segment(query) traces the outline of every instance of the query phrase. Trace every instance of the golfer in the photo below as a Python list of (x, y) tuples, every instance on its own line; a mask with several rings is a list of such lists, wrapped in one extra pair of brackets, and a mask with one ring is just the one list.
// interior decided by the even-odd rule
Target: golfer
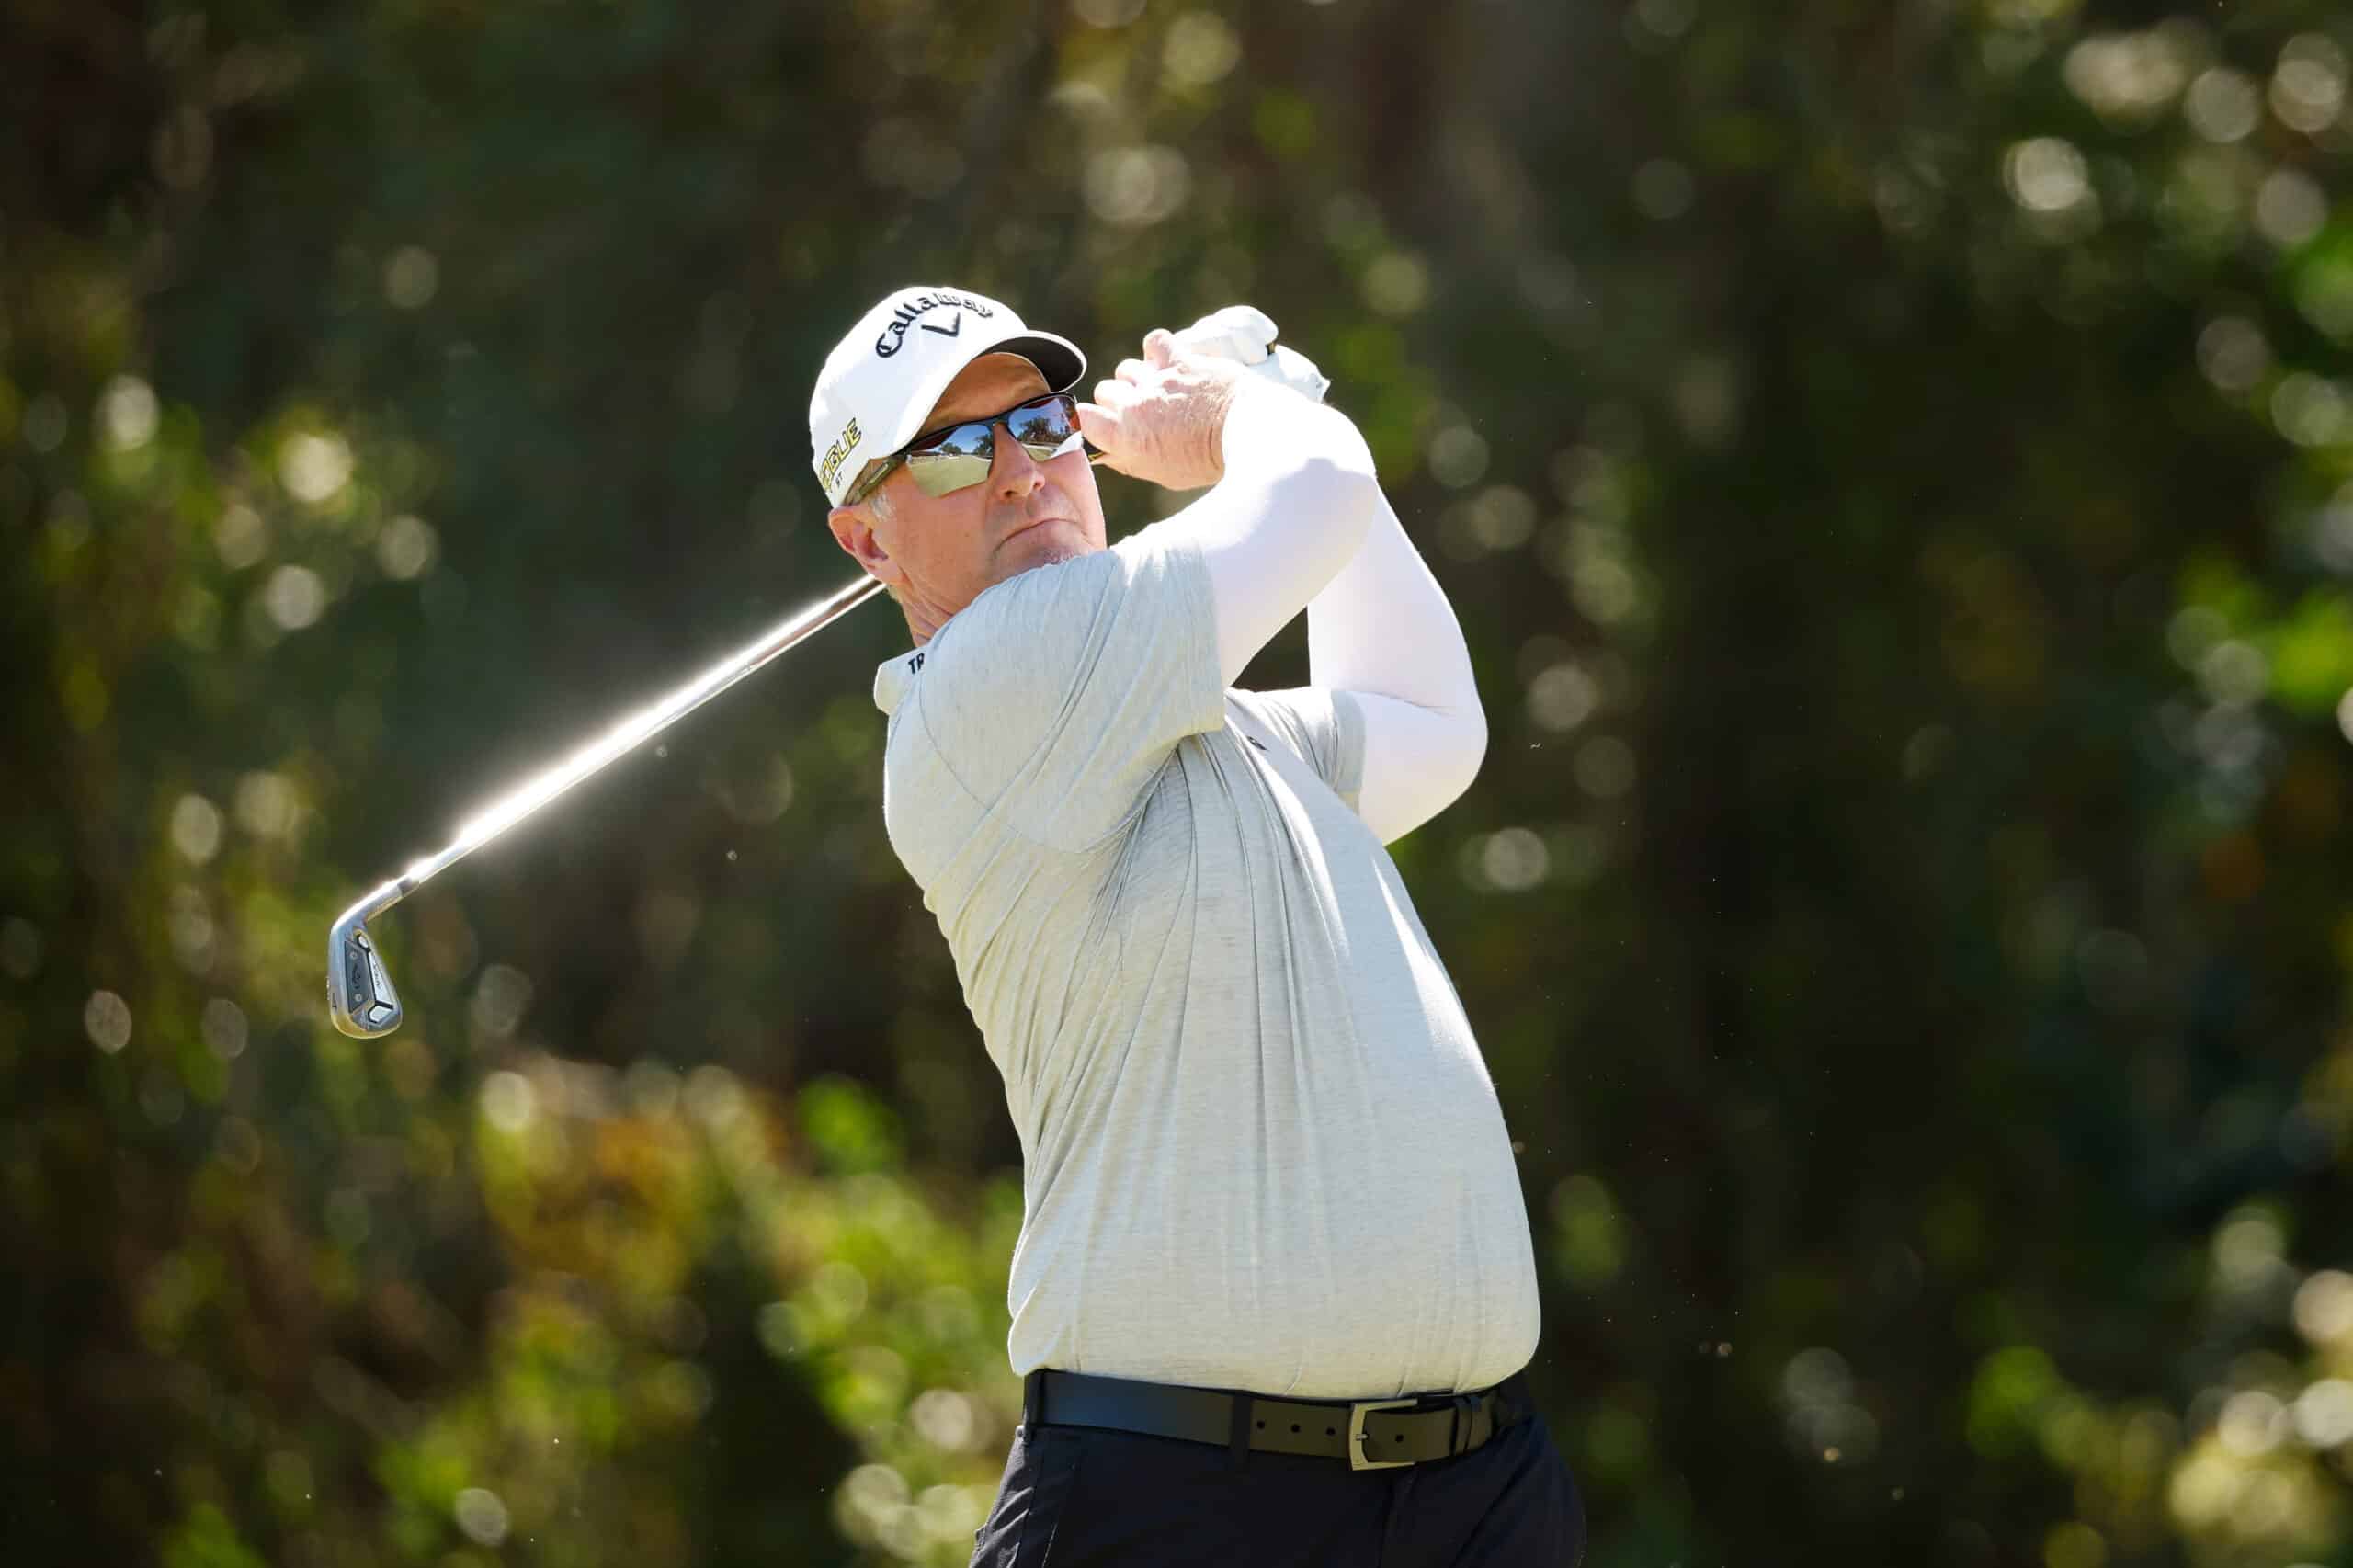
[[(1443, 810), (1477, 773), (1485, 727), (1459, 624), (1381, 493), (1367, 447), (1347, 418), (1230, 360), (1180, 353), (1162, 330), (1080, 401), (1085, 357), (982, 294), (926, 287), (876, 303), (830, 354), (810, 407), (814, 463), (839, 545), (892, 591), (915, 644), (878, 671), (874, 697), (888, 718), (884, 810), (890, 839), (943, 930), (1023, 1147), (1025, 1217), (1010, 1269), (1011, 1364), (1025, 1379), (1025, 1415), (972, 1562), (988, 1567), (1567, 1568), (1584, 1547), (1582, 1505), (1520, 1374), (1539, 1338), (1538, 1294), (1526, 1213), (1500, 1107), (1460, 1002), (1384, 845)], [(1199, 499), (1111, 546), (1082, 435), (1120, 472)], [(1264, 693), (1233, 687), (1254, 654), (1304, 608), (1313, 684)]]

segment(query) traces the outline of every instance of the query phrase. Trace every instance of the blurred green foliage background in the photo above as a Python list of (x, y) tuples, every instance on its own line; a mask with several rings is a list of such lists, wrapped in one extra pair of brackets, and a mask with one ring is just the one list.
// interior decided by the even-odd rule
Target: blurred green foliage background
[[(807, 468), (805, 401), (824, 348), (871, 299), (905, 281), (982, 288), (1113, 362), (1145, 331), (1247, 299), (1325, 367), (1468, 628), (1494, 733), (1480, 783), (1395, 852), (1479, 1029), (1520, 1154), (1547, 1298), (1536, 1379), (1593, 1511), (1595, 1564), (2353, 1565), (2353, 18), (2318, 0), (2203, 6), (2031, 0), (1171, 0), (156, 4), (8, 0), (0, 16), (0, 1562), (20, 1564), (962, 1563), (1018, 1411), (1003, 1349), (1018, 1153), (938, 935), (882, 836), (873, 666), (906, 639), (890, 609), (866, 610), (420, 893), (380, 925), (411, 1021), (381, 1043), (335, 1034), (321, 993), (329, 919), (499, 789), (848, 577)], [(1107, 477), (1115, 530), (1169, 502)], [(1258, 684), (1304, 677), (1297, 630), (1261, 660)]]

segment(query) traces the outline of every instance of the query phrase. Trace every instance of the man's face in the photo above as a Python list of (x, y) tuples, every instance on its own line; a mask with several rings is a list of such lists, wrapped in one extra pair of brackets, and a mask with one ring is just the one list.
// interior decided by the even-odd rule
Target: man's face
[[(919, 642), (988, 587), (1018, 573), (1106, 548), (1105, 527), (1094, 475), (1083, 451), (1073, 450), (1040, 464), (1000, 427), (996, 429), (991, 471), (986, 481), (937, 498), (925, 494), (903, 464), (864, 503), (834, 509), (827, 521), (836, 539), (870, 573), (892, 586)], [(1050, 390), (1035, 365), (1017, 355), (992, 352), (968, 365), (943, 392), (919, 427), (924, 432), (1010, 409)]]

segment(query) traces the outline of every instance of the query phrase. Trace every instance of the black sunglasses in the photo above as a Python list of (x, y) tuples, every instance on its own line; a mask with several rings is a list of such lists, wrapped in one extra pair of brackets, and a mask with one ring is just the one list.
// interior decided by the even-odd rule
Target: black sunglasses
[(844, 497), (843, 506), (855, 506), (875, 492), (903, 462), (925, 494), (938, 498), (985, 481), (993, 465), (995, 428), (1001, 424), (1032, 458), (1041, 462), (1074, 450), (1086, 450), (1091, 460), (1100, 453), (1080, 433), (1074, 395), (1055, 392), (992, 415), (967, 421), (919, 436), (894, 453), (873, 460)]

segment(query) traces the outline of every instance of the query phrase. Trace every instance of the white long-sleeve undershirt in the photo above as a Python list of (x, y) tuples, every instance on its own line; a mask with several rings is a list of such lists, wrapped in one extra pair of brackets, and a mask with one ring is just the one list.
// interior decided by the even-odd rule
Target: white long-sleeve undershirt
[(1206, 556), (1214, 597), (1221, 677), (1230, 685), (1270, 639), (1305, 607), (1308, 611), (1312, 686), (1353, 693), (1364, 722), (1364, 767), (1358, 812), (1384, 844), (1403, 835), (1455, 800), (1474, 778), (1483, 755), (1487, 733), (1465, 642), (1450, 606), (1381, 490), (1370, 449), (1346, 416), (1283, 389), (1245, 383), (1222, 429), (1225, 479), (1179, 515)]

